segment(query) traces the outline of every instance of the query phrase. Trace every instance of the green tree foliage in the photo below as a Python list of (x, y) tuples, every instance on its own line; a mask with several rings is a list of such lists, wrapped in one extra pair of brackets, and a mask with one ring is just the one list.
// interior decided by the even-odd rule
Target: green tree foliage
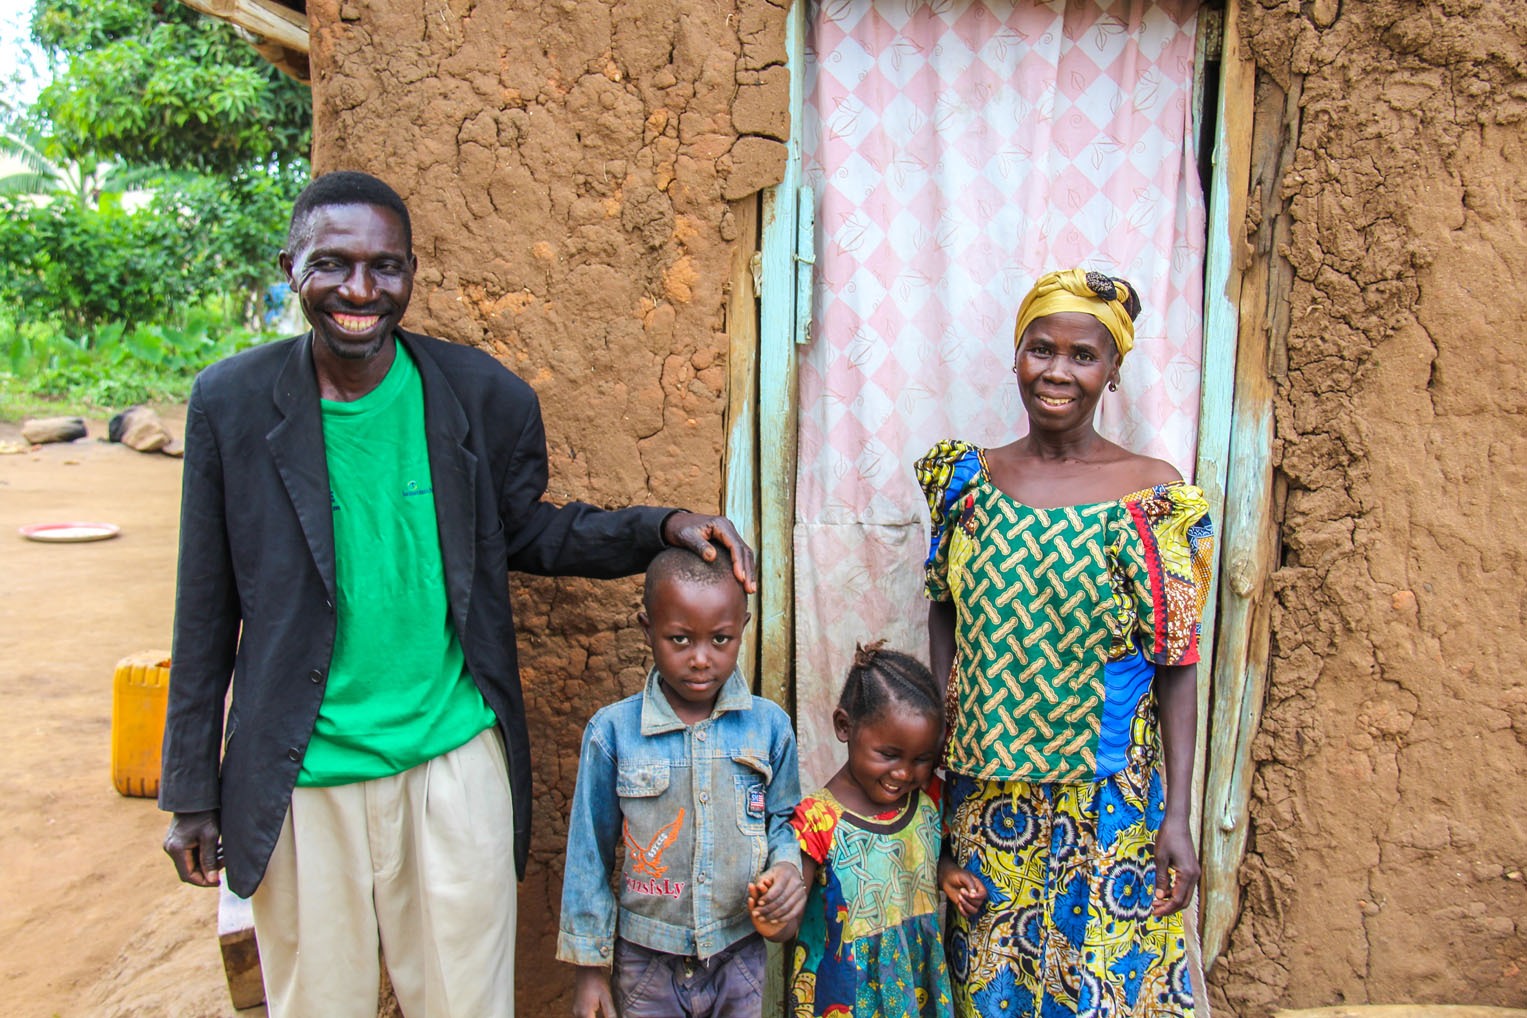
[(182, 275), (173, 263), (173, 223), (154, 216), (128, 213), (114, 200), (103, 201), (99, 208), (83, 207), (71, 200), (56, 200), (40, 206), (24, 199), (0, 206), (0, 263), (5, 289), (21, 320), (58, 319), (76, 329), (113, 317), (133, 321), (152, 319), (185, 297)]
[(305, 160), (311, 137), (311, 98), (308, 90), (271, 67), (225, 23), (201, 15), (172, 0), (37, 0), (32, 23), (32, 35), (54, 64), (54, 78), (40, 96), (34, 110), (50, 124), (57, 153), (48, 153), (50, 159), (76, 159), (88, 151), (129, 163), (224, 174), (261, 165), (291, 166)]
[[(227, 25), (169, 0), (36, 0), (31, 25), (35, 42), (46, 52), (53, 78), (29, 109), (0, 103), (0, 148), (21, 158), (26, 170), (0, 181), (0, 345), (24, 326), (53, 330), (87, 351), (103, 328), (183, 323), (189, 309), (222, 306), (239, 318), (254, 292), (280, 277), (274, 262), (292, 200), (308, 176), (311, 113), (309, 91), (275, 71)], [(129, 207), (121, 198), (130, 189), (151, 195), (147, 206)]]
[(8, 102), (0, 101), (0, 152), (14, 157), (23, 168), (0, 177), (0, 195), (41, 195), (68, 194), (82, 207), (90, 206), (101, 191), (125, 189), (142, 176), (111, 160), (104, 161), (87, 152), (79, 158), (59, 158), (60, 147), (35, 117)]
[(278, 277), (273, 259), (301, 178), (295, 173), (240, 172), (224, 178), (193, 174), (166, 175), (152, 182), (153, 198), (147, 206), (132, 212), (124, 209), (117, 194), (105, 193), (96, 207), (62, 197), (43, 204), (25, 199), (0, 201), (0, 293), (17, 321), (57, 321), (79, 333), (105, 323), (176, 322), (188, 307), (231, 292), (248, 292)]

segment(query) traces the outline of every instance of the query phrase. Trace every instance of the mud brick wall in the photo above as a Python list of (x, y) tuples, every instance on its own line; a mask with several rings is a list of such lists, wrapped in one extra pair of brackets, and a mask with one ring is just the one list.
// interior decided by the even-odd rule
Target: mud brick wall
[[(1284, 559), (1277, 573), (1271, 680), (1256, 772), (1242, 916), (1211, 981), (1215, 1005), (1228, 1015), (1263, 1016), (1278, 1006), (1397, 1001), (1527, 1005), (1527, 672), (1527, 310), (1527, 1), (1512, 0), (1235, 0), (1263, 79), (1286, 103), (1284, 175), (1273, 201), (1251, 212), (1286, 220), (1271, 334), (1279, 377), (1276, 448)], [(363, 168), (388, 178), (411, 203), (421, 270), (410, 326), (489, 349), (541, 392), (552, 453), (552, 496), (615, 505), (644, 501), (712, 508), (717, 504), (726, 394), (722, 281), (739, 232), (732, 203), (778, 178), (785, 136), (782, 7), (765, 1), (312, 0), (316, 168)], [(531, 1015), (565, 1008), (566, 973), (551, 963), (566, 809), (581, 726), (594, 707), (638, 687), (644, 666), (633, 582), (515, 581), (539, 778), (533, 868), (521, 894), (520, 1007)]]
[(1271, 680), (1263, 729), (1257, 741), (1251, 847), (1243, 872), (1244, 908), (1229, 951), (1213, 973), (1214, 1003), (1226, 1013), (1259, 1017), (1277, 1006), (1402, 1002), (1447, 1002), (1527, 1006), (1527, 625), (1527, 108), (1527, 5), (1513, 0), (1287, 0), (1243, 0), (1247, 36), (1264, 80), (1287, 95), (1285, 173), (1274, 203), (1252, 215), (1287, 217), (1289, 287), (1273, 316), (1274, 360), (1280, 364), (1276, 455), (1284, 503), (1282, 568), (1276, 573)]
[[(488, 350), (535, 387), (542, 402), (551, 460), (551, 498), (612, 506), (646, 502), (715, 511), (720, 500), (727, 374), (723, 293), (734, 245), (754, 245), (740, 234), (735, 205), (780, 177), (788, 128), (783, 7), (761, 0), (412, 0), (312, 0), (315, 170), (362, 169), (386, 178), (409, 202), (420, 266), (408, 327)], [(514, 591), (537, 778), (532, 861), (520, 895), (519, 1006), (525, 1014), (565, 1013), (571, 972), (553, 962), (565, 831), (582, 727), (597, 707), (640, 689), (648, 657), (635, 617), (638, 583), (515, 578)]]

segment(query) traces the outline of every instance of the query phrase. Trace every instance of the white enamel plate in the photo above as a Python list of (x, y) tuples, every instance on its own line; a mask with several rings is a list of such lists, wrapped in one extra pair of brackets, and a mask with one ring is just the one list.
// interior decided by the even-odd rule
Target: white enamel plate
[(19, 528), (20, 535), (30, 540), (54, 543), (72, 543), (104, 540), (117, 536), (120, 532), (120, 528), (114, 524), (95, 522), (67, 522), (63, 523), (35, 524)]

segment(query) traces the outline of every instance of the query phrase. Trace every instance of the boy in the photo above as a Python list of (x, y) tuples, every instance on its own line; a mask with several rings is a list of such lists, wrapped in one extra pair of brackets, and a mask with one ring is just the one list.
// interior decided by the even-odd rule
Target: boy
[[(579, 965), (573, 1012), (579, 1018), (614, 1018), (611, 981), (622, 1018), (729, 1018), (761, 1014), (765, 949), (748, 912), (749, 883), (754, 882), (762, 915), (788, 923), (804, 908), (805, 893), (790, 816), (800, 798), (795, 741), (789, 719), (777, 704), (752, 695), (735, 663), (748, 617), (745, 593), (732, 574), (729, 556), (721, 547), (709, 564), (691, 550), (667, 549), (654, 558), (647, 571), (641, 624), (656, 661), (643, 692), (601, 709), (586, 726), (569, 829), (557, 958)], [(622, 867), (618, 899), (610, 884), (617, 865)]]

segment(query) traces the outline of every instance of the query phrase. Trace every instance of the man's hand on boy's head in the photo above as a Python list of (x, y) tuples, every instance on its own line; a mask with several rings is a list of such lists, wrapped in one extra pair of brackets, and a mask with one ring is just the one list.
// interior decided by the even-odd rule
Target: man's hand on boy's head
[(609, 971), (601, 967), (579, 966), (577, 970), (572, 1014), (577, 1018), (618, 1018), (611, 992)]
[(687, 548), (699, 555), (708, 562), (713, 561), (717, 553), (711, 542), (720, 542), (731, 554), (734, 574), (748, 593), (757, 591), (757, 573), (754, 553), (738, 533), (730, 520), (723, 516), (712, 516), (683, 511), (670, 513), (662, 525), (662, 538), (668, 545)]

